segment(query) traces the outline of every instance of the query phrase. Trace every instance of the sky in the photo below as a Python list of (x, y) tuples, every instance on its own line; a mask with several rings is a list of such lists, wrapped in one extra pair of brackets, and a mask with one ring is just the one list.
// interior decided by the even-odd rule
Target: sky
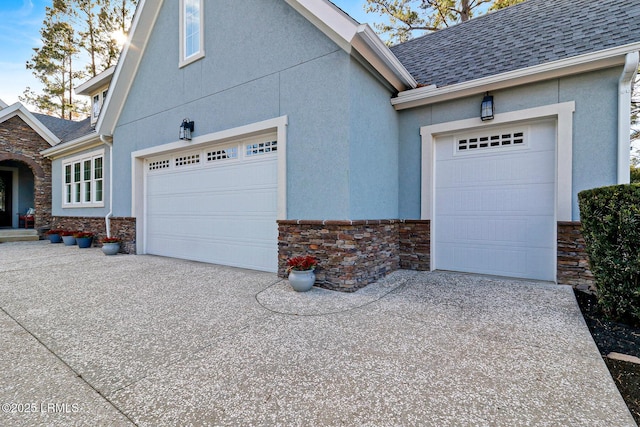
[[(52, 4), (52, 0), (0, 0), (0, 99), (9, 105), (18, 102), (18, 98), (28, 86), (39, 92), (41, 87), (39, 83), (25, 65), (33, 54), (33, 49), (41, 46), (39, 31), (45, 16), (45, 7)], [(335, 4), (351, 15), (355, 19), (360, 22), (368, 22), (380, 18), (376, 15), (367, 15), (364, 11), (365, 0), (333, 0)], [(30, 106), (26, 107), (31, 110)]]

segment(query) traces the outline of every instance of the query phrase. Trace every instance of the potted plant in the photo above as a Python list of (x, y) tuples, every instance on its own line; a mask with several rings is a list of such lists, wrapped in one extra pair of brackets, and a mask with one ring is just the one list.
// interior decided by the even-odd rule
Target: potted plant
[(66, 246), (76, 245), (76, 240), (74, 234), (77, 232), (66, 230), (61, 230), (60, 234), (65, 245)]
[(113, 237), (106, 237), (102, 239), (102, 250), (105, 255), (115, 255), (119, 252), (121, 241), (119, 238)]
[(315, 257), (308, 255), (303, 256), (299, 256), (291, 258), (287, 261), (287, 271), (289, 274), (288, 278), (289, 282), (295, 291), (302, 292), (310, 290), (315, 281), (315, 275), (314, 270), (318, 263), (317, 259)]
[(64, 230), (56, 229), (52, 229), (48, 231), (47, 230), (46, 234), (48, 238), (51, 243), (61, 243), (62, 241), (61, 232)]
[(89, 232), (77, 232), (73, 235), (76, 239), (79, 248), (87, 248), (91, 247), (94, 234)]

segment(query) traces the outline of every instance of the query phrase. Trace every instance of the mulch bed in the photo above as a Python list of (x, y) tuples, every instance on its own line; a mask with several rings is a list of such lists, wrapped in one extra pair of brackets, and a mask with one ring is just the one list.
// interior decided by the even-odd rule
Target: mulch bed
[(599, 311), (595, 296), (581, 291), (573, 290), (583, 315), (595, 342), (621, 394), (636, 422), (640, 425), (640, 364), (616, 360), (605, 357), (611, 352), (640, 357), (640, 325), (630, 325), (609, 320)]

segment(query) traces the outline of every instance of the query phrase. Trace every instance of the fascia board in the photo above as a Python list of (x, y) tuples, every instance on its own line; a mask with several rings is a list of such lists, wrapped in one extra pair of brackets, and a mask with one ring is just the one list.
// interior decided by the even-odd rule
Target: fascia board
[(115, 71), (116, 66), (113, 66), (92, 78), (80, 85), (75, 88), (75, 93), (78, 95), (91, 95), (98, 88), (108, 85)]
[(112, 135), (117, 123), (141, 61), (143, 53), (164, 0), (140, 0), (131, 26), (130, 37), (126, 43), (114, 72), (111, 86), (96, 125), (97, 134)]
[(333, 4), (325, 0), (285, 0), (290, 6), (312, 23), (348, 54), (351, 52), (351, 42), (357, 31), (358, 23), (350, 17), (341, 11)]
[(617, 66), (624, 64), (626, 53), (640, 51), (640, 43), (631, 44), (539, 65), (525, 68), (439, 88), (432, 86), (401, 92), (390, 101), (396, 110), (400, 110), (433, 104), (439, 102), (477, 94), (481, 92), (496, 90), (576, 74)]
[(352, 42), (353, 47), (390, 83), (399, 91), (405, 90), (408, 88), (416, 88), (418, 85), (416, 81), (397, 58), (371, 28), (367, 23), (359, 26)]
[(95, 147), (103, 144), (99, 137), (99, 135), (95, 133), (90, 134), (54, 147), (41, 151), (41, 154), (46, 157), (53, 159), (69, 155)]
[(16, 103), (1, 110), (0, 111), (0, 123), (1, 123), (17, 115), (24, 120), (27, 125), (29, 126), (52, 146), (57, 145), (61, 140), (56, 136), (19, 102)]
[(0, 109), (3, 109), (8, 107), (8, 103), (7, 105), (3, 100), (0, 99)]

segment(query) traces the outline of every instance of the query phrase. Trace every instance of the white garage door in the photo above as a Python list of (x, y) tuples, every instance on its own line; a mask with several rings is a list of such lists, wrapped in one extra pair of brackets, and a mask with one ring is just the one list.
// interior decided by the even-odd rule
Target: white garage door
[(435, 233), (434, 263), (436, 269), (555, 281), (556, 233), (555, 208), (555, 155), (556, 135), (554, 122), (539, 122), (509, 128), (438, 138), (436, 142), (435, 201)]
[(273, 272), (277, 271), (277, 141), (264, 140), (239, 142), (146, 159), (146, 196), (145, 253)]

